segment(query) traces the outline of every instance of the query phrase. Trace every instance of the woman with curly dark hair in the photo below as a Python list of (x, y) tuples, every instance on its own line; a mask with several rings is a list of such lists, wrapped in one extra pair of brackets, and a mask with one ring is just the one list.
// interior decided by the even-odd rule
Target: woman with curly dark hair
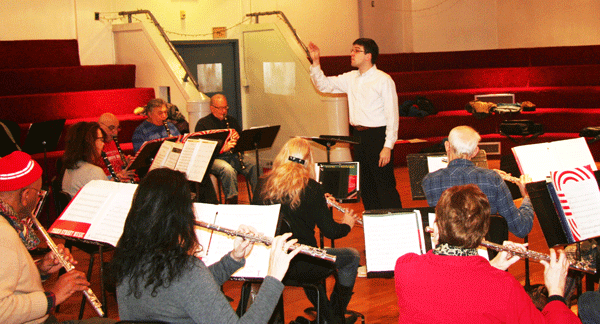
[(73, 197), (84, 185), (93, 180), (109, 180), (100, 166), (98, 166), (101, 160), (101, 153), (104, 146), (104, 133), (97, 122), (79, 122), (70, 127), (67, 133), (66, 146), (64, 154), (62, 159), (63, 163), (62, 171), (64, 171), (62, 182), (62, 190), (67, 192)]
[[(202, 250), (194, 231), (195, 220), (188, 182), (184, 174), (173, 170), (161, 168), (149, 172), (141, 181), (137, 189), (110, 267), (117, 285), (117, 300), (121, 320), (155, 320), (173, 323), (267, 323), (279, 299), (283, 289), (281, 281), (287, 270), (290, 261), (300, 250), (287, 251), (296, 240), (285, 241), (292, 234), (286, 234), (275, 238), (271, 247), (269, 270), (255, 301), (242, 318), (238, 317), (219, 288), (235, 271), (244, 266), (245, 260), (252, 248), (252, 242), (238, 238), (234, 242), (234, 249), (218, 262), (208, 267), (194, 254)], [(239, 231), (252, 232), (251, 228), (241, 225)]]

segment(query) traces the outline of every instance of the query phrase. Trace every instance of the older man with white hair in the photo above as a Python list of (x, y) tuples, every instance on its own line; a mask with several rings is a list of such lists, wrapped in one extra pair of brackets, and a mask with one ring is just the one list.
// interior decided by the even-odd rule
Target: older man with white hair
[(477, 167), (471, 160), (479, 152), (478, 145), (481, 137), (473, 128), (466, 126), (459, 126), (452, 129), (445, 144), (445, 148), (449, 162), (448, 167), (428, 174), (423, 180), (422, 184), (429, 206), (436, 206), (440, 197), (445, 190), (453, 186), (469, 184), (475, 184), (486, 194), (491, 206), (491, 214), (498, 214), (506, 219), (508, 226), (508, 230), (517, 236), (523, 238), (532, 230), (534, 210), (524, 184), (530, 181), (528, 175), (522, 175), (517, 183), (523, 197), (520, 208), (516, 207), (508, 187), (498, 172)]

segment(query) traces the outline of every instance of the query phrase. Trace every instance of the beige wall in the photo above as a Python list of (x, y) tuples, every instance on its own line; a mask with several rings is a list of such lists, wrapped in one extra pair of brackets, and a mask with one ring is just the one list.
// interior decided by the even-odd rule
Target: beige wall
[[(285, 13), (304, 42), (314, 41), (321, 47), (323, 55), (346, 55), (351, 42), (359, 36), (372, 37), (379, 42), (383, 53), (439, 51), (598, 44), (600, 39), (600, 0), (445, 0), (215, 0), (19, 0), (1, 0), (0, 8), (0, 40), (29, 39), (78, 38), (82, 64), (102, 64), (114, 62), (112, 35), (108, 21), (93, 21), (94, 11), (104, 12), (103, 16), (110, 17), (112, 12), (127, 10), (150, 9), (167, 31), (195, 35), (188, 38), (201, 39), (209, 38), (214, 26), (231, 27), (244, 19), (245, 14), (250, 12), (279, 10)], [(230, 37), (239, 37), (239, 29), (235, 28), (228, 33)], [(182, 21), (179, 16), (182, 9), (186, 12), (186, 19)], [(176, 39), (187, 38), (170, 33), (169, 37)], [(261, 18), (265, 23), (274, 18)]]

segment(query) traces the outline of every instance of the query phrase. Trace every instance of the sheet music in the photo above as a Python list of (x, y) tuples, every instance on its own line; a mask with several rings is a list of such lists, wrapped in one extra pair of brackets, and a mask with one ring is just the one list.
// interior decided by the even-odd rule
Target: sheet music
[(440, 169), (445, 168), (448, 166), (448, 157), (446, 156), (427, 156), (427, 160), (428, 170), (429, 173), (434, 172)]
[(403, 255), (410, 252), (420, 254), (424, 253), (425, 246), (423, 228), (419, 224), (420, 214), (417, 212), (376, 215), (363, 215), (365, 245), (366, 253), (366, 264), (368, 272), (379, 271), (394, 271), (395, 265), (398, 258)]
[(545, 178), (550, 175), (550, 171), (563, 170), (579, 167), (582, 165), (593, 165), (593, 170), (597, 170), (595, 163), (588, 146), (584, 138), (580, 137), (579, 138), (557, 141), (546, 143), (533, 144), (517, 146), (512, 149), (522, 174), (528, 174), (534, 182), (541, 181), (545, 181)]
[(179, 160), (181, 155), (182, 149), (184, 145), (183, 143), (173, 143), (171, 150), (168, 155), (166, 160), (162, 166), (166, 168), (172, 169), (176, 169), (175, 168)]
[(552, 182), (555, 187), (562, 209), (573, 238), (576, 242), (600, 236), (600, 218), (597, 214), (600, 207), (600, 190), (591, 166), (587, 166), (560, 171), (556, 171), (552, 172)]
[(185, 172), (191, 181), (201, 182), (217, 144), (217, 141), (212, 141), (200, 139), (188, 139), (185, 144), (174, 169), (180, 171)]
[[(267, 206), (251, 205), (215, 205), (200, 203), (194, 203), (194, 207), (197, 219), (207, 221), (215, 217), (214, 224), (230, 229), (237, 230), (240, 224), (248, 225), (253, 227), (260, 233), (268, 237), (274, 237), (279, 216), (280, 204)], [(234, 273), (233, 277), (259, 278), (264, 278), (267, 273), (270, 254), (270, 248), (257, 242), (254, 246), (250, 255), (246, 260), (246, 265), (241, 269)], [(233, 239), (222, 233), (217, 232), (213, 232), (211, 237), (209, 246), (202, 245), (208, 252), (203, 261), (208, 265), (212, 264), (220, 260), (223, 255), (230, 252), (233, 248)], [(198, 230), (210, 233), (211, 231), (199, 228)], [(202, 239), (206, 242), (206, 237)]]
[(175, 143), (173, 142), (167, 141), (163, 141), (149, 169), (149, 171), (164, 166)]
[[(94, 180), (84, 186), (71, 202), (67, 208), (55, 223), (51, 227), (49, 233), (61, 234), (89, 240), (108, 243), (115, 247), (123, 231), (124, 223), (130, 208), (137, 185), (128, 183), (119, 183), (110, 181)], [(81, 229), (81, 224), (87, 224), (85, 233), (69, 233), (76, 229)]]

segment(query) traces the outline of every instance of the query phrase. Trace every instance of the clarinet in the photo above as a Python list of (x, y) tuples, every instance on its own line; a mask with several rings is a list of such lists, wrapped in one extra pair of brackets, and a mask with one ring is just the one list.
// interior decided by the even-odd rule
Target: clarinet
[[(333, 201), (329, 199), (326, 199), (327, 204), (341, 212), (343, 213), (347, 212), (345, 211), (347, 210), (340, 205)], [(355, 219), (356, 223), (360, 225), (363, 225), (363, 221), (361, 219), (357, 218)]]
[[(65, 259), (59, 252), (57, 245), (53, 241), (46, 230), (41, 224), (37, 218), (38, 215), (42, 209), (44, 203), (47, 196), (47, 191), (41, 190), (40, 193), (41, 198), (39, 200), (33, 213), (31, 219), (33, 223), (46, 241), (48, 246), (52, 251), (61, 264), (67, 272), (71, 271), (75, 269), (74, 265)], [(102, 304), (90, 288), (88, 288), (82, 291), (86, 298), (90, 303), (96, 312), (100, 317), (104, 317), (104, 312), (102, 309)]]
[(103, 160), (112, 177), (112, 180), (116, 182), (120, 182), (120, 180), (115, 171), (111, 163), (108, 158), (106, 153), (103, 151), (102, 150), (101, 155)]
[(169, 129), (167, 120), (164, 120), (163, 123), (165, 129), (168, 136), (169, 137), (173, 136), (172, 135), (170, 129)]
[[(237, 152), (238, 160), (239, 160), (241, 169), (244, 170), (246, 169), (246, 167), (244, 163), (243, 157), (241, 153), (242, 152)], [(227, 116), (224, 116), (224, 120), (228, 129), (230, 128), (229, 120), (228, 120)]]
[[(545, 261), (550, 262), (550, 255), (534, 251), (529, 250), (523, 251), (505, 246), (487, 241), (483, 239), (479, 246), (481, 246), (500, 252), (504, 251), (522, 258), (526, 258), (537, 262), (541, 261)], [(592, 274), (596, 274), (596, 268), (588, 266), (587, 262), (583, 260), (579, 261), (571, 259), (569, 259), (569, 268), (571, 269), (580, 271)], [(427, 225), (426, 232), (433, 233), (433, 229)]]
[(117, 136), (113, 136), (112, 138), (115, 143), (117, 149), (119, 153), (119, 154), (124, 166), (127, 166), (127, 162), (124, 154), (121, 148), (120, 147), (119, 142)]
[[(229, 236), (235, 236), (243, 238), (249, 240), (253, 242), (261, 243), (267, 246), (271, 245), (273, 239), (268, 237), (254, 234), (249, 234), (234, 230), (233, 230), (216, 225), (201, 221), (197, 221), (194, 223), (198, 226), (208, 229), (227, 234)], [(290, 250), (300, 246), (300, 253), (318, 258), (332, 262), (335, 262), (337, 256), (328, 254), (325, 250), (316, 248), (314, 247), (296, 243), (291, 246)]]

